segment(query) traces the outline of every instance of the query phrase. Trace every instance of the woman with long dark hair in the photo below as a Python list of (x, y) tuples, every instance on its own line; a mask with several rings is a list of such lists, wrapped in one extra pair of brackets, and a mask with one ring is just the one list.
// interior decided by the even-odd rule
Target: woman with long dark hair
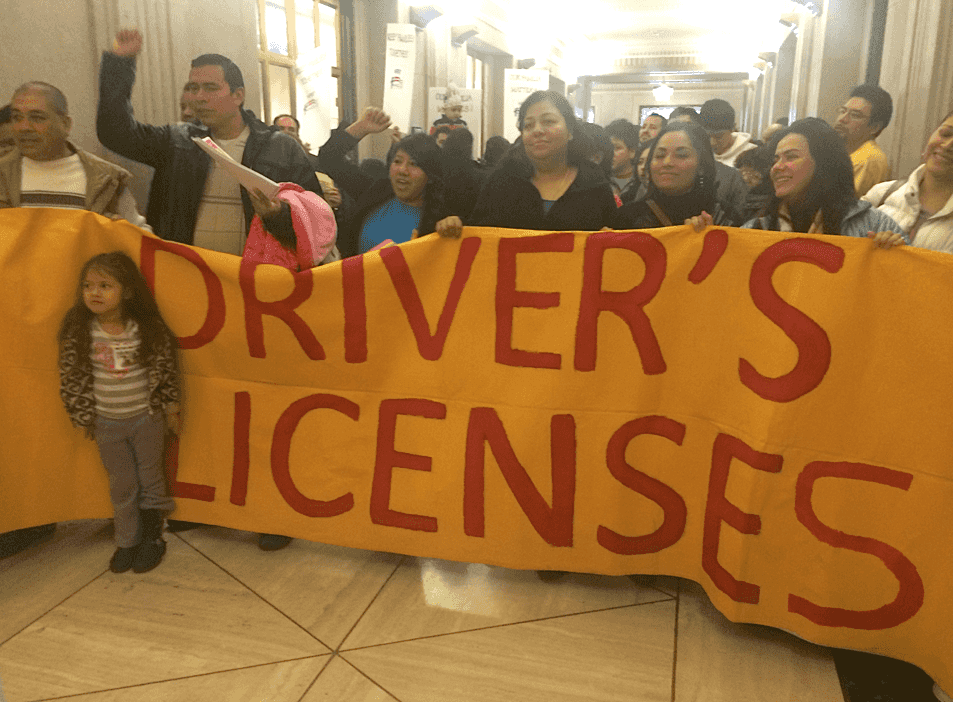
[(634, 201), (626, 204), (620, 209), (619, 216), (626, 228), (654, 228), (691, 223), (700, 228), (706, 225), (737, 226), (740, 218), (716, 197), (716, 166), (708, 135), (700, 126), (690, 122), (670, 122), (661, 131), (649, 151), (646, 164), (648, 179), (646, 193)]
[(346, 159), (346, 155), (365, 136), (387, 130), (392, 125), (389, 116), (379, 108), (366, 108), (360, 119), (345, 128), (336, 129), (320, 150), (319, 159), (326, 172), (356, 201), (353, 219), (339, 233), (338, 244), (343, 257), (363, 253), (389, 239), (397, 243), (409, 241), (416, 233), (428, 234), (436, 230), (440, 220), (450, 214), (443, 203), (442, 152), (431, 137), (424, 134), (414, 134), (404, 137), (393, 146), (388, 156), (388, 178), (374, 180)]
[(514, 145), (491, 175), (482, 191), (471, 216), (466, 221), (466, 225), (542, 230), (598, 230), (616, 223), (617, 209), (610, 185), (600, 168), (587, 159), (582, 148), (583, 136), (570, 104), (561, 94), (551, 91), (538, 91), (529, 96), (519, 108), (518, 123), (521, 134), (520, 144)]
[(842, 138), (821, 119), (806, 117), (775, 133), (767, 146), (774, 159), (770, 174), (775, 194), (767, 205), (763, 215), (744, 224), (744, 228), (874, 238), (881, 245), (900, 240), (904, 233), (893, 219), (871, 207), (870, 203), (859, 200), (855, 191), (852, 164)]

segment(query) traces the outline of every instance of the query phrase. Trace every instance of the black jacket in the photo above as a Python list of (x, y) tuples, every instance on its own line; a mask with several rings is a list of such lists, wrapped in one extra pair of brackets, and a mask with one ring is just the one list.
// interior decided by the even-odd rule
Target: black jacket
[[(97, 125), (97, 135), (103, 145), (121, 155), (155, 168), (146, 215), (147, 221), (160, 238), (192, 245), (198, 212), (212, 158), (191, 141), (192, 136), (203, 138), (211, 134), (207, 127), (191, 124), (156, 126), (139, 123), (134, 117), (130, 97), (135, 78), (135, 59), (104, 52), (101, 63)], [(304, 150), (294, 138), (262, 123), (250, 112), (244, 109), (243, 116), (251, 132), (242, 157), (242, 164), (277, 182), (293, 182), (318, 194), (324, 194)], [(283, 203), (281, 213), (265, 220), (265, 227), (286, 246), (293, 247), (296, 241), (288, 205)], [(250, 226), (254, 213), (248, 193), (240, 188), (246, 221)]]
[(534, 230), (597, 231), (606, 226), (616, 228), (618, 211), (611, 187), (602, 170), (588, 161), (579, 164), (577, 177), (562, 196), (553, 204), (549, 212), (544, 214), (542, 198), (527, 174), (528, 164), (508, 157), (489, 177), (469, 218), (464, 223), (468, 225)]
[[(328, 140), (319, 150), (319, 159), (325, 172), (335, 181), (336, 185), (354, 199), (354, 208), (338, 233), (338, 247), (343, 258), (360, 254), (360, 234), (365, 218), (377, 207), (395, 197), (389, 178), (373, 179), (346, 158), (348, 154), (359, 142), (343, 128), (333, 130)], [(418, 230), (421, 235), (434, 232), (436, 223), (445, 215), (439, 185), (435, 183), (432, 188), (428, 183), (428, 191), (439, 195), (426, 200)]]
[[(681, 225), (687, 217), (678, 219), (678, 215), (666, 212), (672, 224), (667, 224), (660, 221), (648, 204), (649, 196), (645, 194), (635, 201), (625, 204), (619, 211), (620, 222), (617, 228), (624, 229), (645, 229)], [(714, 225), (735, 227), (740, 225), (739, 217), (716, 199), (703, 206), (699, 206), (693, 216), (700, 214), (703, 209), (712, 215)], [(665, 207), (658, 203), (664, 213)]]

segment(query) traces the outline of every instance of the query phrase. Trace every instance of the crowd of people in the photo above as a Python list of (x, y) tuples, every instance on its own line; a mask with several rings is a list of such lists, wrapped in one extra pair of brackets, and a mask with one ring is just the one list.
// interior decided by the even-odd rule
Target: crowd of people
[[(294, 115), (279, 115), (268, 126), (244, 106), (244, 82), (239, 68), (225, 56), (207, 53), (194, 59), (180, 102), (180, 123), (158, 126), (137, 121), (130, 103), (143, 36), (136, 30), (122, 30), (101, 60), (96, 134), (107, 149), (155, 169), (144, 217), (130, 193), (131, 173), (72, 144), (67, 96), (51, 84), (29, 81), (15, 90), (10, 104), (0, 109), (0, 207), (58, 207), (83, 209), (130, 222), (168, 240), (234, 255), (246, 255), (255, 236), (293, 253), (310, 244), (296, 225), (303, 215), (323, 231), (326, 245), (314, 265), (431, 234), (457, 238), (465, 226), (574, 231), (645, 229), (688, 224), (697, 232), (714, 225), (800, 233), (867, 237), (883, 249), (903, 244), (953, 253), (953, 111), (944, 118), (926, 144), (920, 166), (890, 181), (890, 164), (875, 140), (892, 118), (892, 98), (876, 85), (857, 86), (829, 124), (822, 119), (778, 120), (756, 140), (736, 128), (734, 109), (725, 100), (711, 99), (698, 110), (680, 105), (666, 118), (654, 112), (639, 124), (623, 118), (602, 126), (580, 122), (563, 94), (542, 90), (527, 96), (518, 111), (519, 137), (511, 144), (501, 136), (489, 137), (481, 160), (472, 158), (473, 136), (452, 93), (429, 133), (401, 134), (381, 107), (368, 107), (354, 123), (340, 125), (316, 152), (302, 142)], [(158, 463), (155, 438), (178, 425), (174, 342), (130, 261), (112, 253), (83, 265), (77, 299), (60, 332), (62, 394), (69, 416), (97, 442), (109, 475), (117, 525), (112, 570), (145, 572), (160, 563), (164, 549), (161, 534), (172, 503)], [(278, 195), (243, 188), (193, 141), (207, 137), (236, 160), (283, 186)], [(50, 537), (55, 524), (0, 535), (0, 558)], [(388, 133), (392, 142), (386, 161), (354, 159), (355, 146), (368, 135)], [(267, 551), (282, 548), (292, 540), (284, 535), (260, 534), (259, 546)], [(117, 404), (110, 397), (134, 380), (134, 401)], [(132, 455), (116, 460), (109, 445), (119, 440), (134, 446)], [(163, 387), (153, 388), (142, 378), (156, 376), (157, 363), (167, 371)], [(170, 530), (194, 529), (195, 523), (169, 521)]]

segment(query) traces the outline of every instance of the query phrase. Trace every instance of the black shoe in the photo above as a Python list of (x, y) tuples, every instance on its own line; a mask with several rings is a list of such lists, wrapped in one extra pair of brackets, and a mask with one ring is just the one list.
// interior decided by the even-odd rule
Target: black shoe
[(16, 530), (0, 535), (0, 559), (8, 557), (50, 539), (55, 533), (56, 523)]
[(166, 549), (166, 545), (164, 540), (160, 538), (153, 541), (144, 542), (139, 545), (136, 550), (132, 566), (133, 572), (140, 574), (150, 571), (156, 567), (161, 561)]
[(194, 529), (205, 525), (195, 522), (169, 519), (167, 520), (168, 530), (171, 533), (178, 533)]
[(268, 551), (275, 551), (284, 548), (290, 544), (292, 540), (292, 537), (270, 534), (259, 534), (258, 545), (261, 550)]
[(117, 548), (110, 561), (110, 571), (114, 573), (122, 573), (127, 571), (133, 567), (139, 546), (125, 548), (121, 547)]

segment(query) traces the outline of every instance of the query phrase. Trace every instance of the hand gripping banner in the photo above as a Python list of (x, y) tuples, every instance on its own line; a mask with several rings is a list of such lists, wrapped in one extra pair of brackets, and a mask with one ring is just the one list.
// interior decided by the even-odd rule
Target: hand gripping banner
[(953, 518), (951, 300), (953, 269), (949, 255), (907, 248), (881, 250), (861, 239), (713, 229), (698, 235), (688, 228), (588, 233), (467, 229), (461, 241), (429, 237), (299, 274), (157, 239), (129, 225), (82, 212), (21, 209), (0, 211), (0, 432), (0, 531), (66, 519), (110, 516), (107, 481), (94, 444), (71, 426), (58, 396), (56, 330), (75, 297), (79, 269), (92, 254), (119, 249), (138, 260), (179, 343), (183, 382), (182, 435), (170, 464), (179, 518), (348, 546), (519, 568), (676, 575), (698, 581), (730, 619), (780, 627), (818, 643), (888, 654), (920, 665), (947, 690), (953, 689)]

